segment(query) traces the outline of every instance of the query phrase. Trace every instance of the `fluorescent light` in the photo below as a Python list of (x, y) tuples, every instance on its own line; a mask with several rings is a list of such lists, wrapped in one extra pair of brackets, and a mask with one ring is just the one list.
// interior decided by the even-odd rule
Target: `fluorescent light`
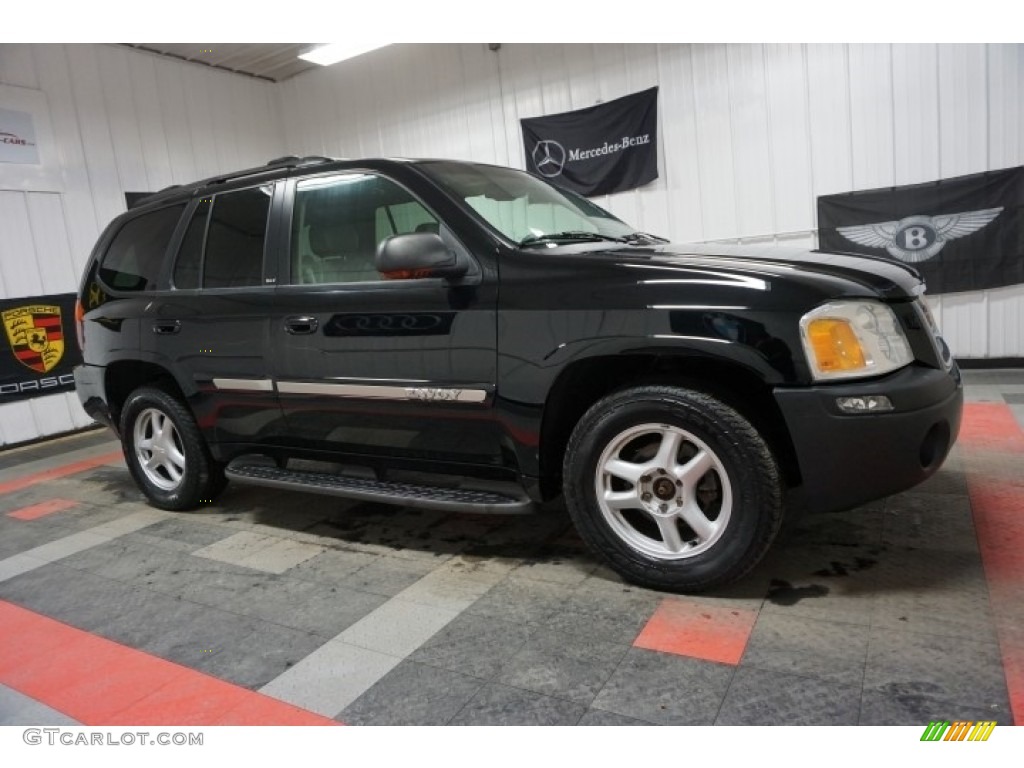
[(361, 55), (370, 51), (390, 45), (390, 43), (328, 43), (316, 46), (300, 54), (298, 58), (323, 66), (328, 66)]

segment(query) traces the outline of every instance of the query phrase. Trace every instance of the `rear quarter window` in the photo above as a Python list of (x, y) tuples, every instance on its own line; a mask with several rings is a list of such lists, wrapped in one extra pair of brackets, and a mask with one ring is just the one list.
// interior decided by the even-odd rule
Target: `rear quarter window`
[(100, 265), (99, 278), (108, 288), (119, 291), (142, 291), (155, 289), (169, 244), (179, 220), (185, 208), (183, 204), (165, 208), (133, 218), (122, 227), (112, 241)]

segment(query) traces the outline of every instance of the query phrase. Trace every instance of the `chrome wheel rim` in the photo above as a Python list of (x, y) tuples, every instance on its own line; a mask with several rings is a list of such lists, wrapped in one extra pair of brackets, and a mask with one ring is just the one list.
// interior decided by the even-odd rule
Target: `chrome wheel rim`
[(171, 419), (163, 412), (153, 407), (141, 412), (135, 421), (134, 430), (135, 457), (142, 472), (151, 483), (163, 491), (175, 491), (182, 482), (185, 469), (185, 460), (184, 451), (180, 436)]
[(690, 432), (672, 425), (650, 423), (635, 426), (622, 432), (610, 441), (598, 460), (595, 481), (596, 499), (603, 518), (621, 540), (633, 549), (658, 560), (682, 560), (701, 554), (717, 543), (728, 526), (732, 510), (732, 488), (730, 479), (720, 459), (706, 444)]

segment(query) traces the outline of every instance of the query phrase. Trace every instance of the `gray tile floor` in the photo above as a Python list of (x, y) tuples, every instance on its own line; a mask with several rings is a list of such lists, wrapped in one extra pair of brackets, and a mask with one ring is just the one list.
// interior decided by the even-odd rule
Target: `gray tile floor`
[[(634, 647), (633, 642), (664, 599), (666, 595), (627, 585), (588, 555), (564, 514), (524, 518), (492, 518), (395, 509), (303, 494), (232, 486), (216, 504), (191, 514), (159, 513), (121, 529), (103, 528), (107, 536), (75, 551), (67, 541), (149, 510), (123, 466), (105, 466), (0, 496), (0, 598), (76, 627), (352, 724), (791, 724), (925, 724), (933, 718), (1010, 720), (1008, 693), (967, 492), (965, 464), (957, 448), (939, 474), (918, 488), (849, 512), (806, 518), (739, 585), (691, 600), (701, 604), (754, 609), (758, 617), (738, 666)], [(116, 449), (106, 432), (91, 433), (0, 454), (0, 480)], [(1024, 371), (967, 371), (967, 399), (1010, 404), (1024, 429)], [(67, 723), (63, 716), (0, 685), (0, 724)], [(68, 553), (5, 579), (2, 562), (49, 544)], [(76, 502), (69, 509), (28, 522), (5, 513), (54, 498)]]

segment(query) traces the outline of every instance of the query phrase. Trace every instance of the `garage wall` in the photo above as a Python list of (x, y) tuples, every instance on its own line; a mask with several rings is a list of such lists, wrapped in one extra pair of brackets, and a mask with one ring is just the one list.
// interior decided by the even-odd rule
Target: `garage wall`
[[(278, 85), (288, 152), (354, 157), (378, 155), (455, 157), (524, 167), (519, 119), (583, 107), (655, 85), (659, 85), (661, 179), (643, 188), (596, 201), (638, 227), (679, 241), (815, 243), (816, 195), (928, 180), (1024, 164), (1024, 45), (503, 45), (497, 54), (480, 45), (399, 45), (333, 67), (306, 73)], [(934, 298), (937, 314), (953, 349), (961, 357), (1024, 356), (1024, 285)]]
[[(264, 162), (282, 153), (283, 133), (272, 84), (114, 46), (88, 45), (5, 45), (0, 45), (0, 84), (37, 90), (45, 94), (60, 164), (56, 189), (37, 191), (14, 182), (13, 171), (0, 163), (0, 298), (74, 291), (91, 248), (104, 225), (125, 209), (124, 191), (145, 192)], [(90, 424), (73, 392), (0, 406), (0, 444), (15, 443)]]

